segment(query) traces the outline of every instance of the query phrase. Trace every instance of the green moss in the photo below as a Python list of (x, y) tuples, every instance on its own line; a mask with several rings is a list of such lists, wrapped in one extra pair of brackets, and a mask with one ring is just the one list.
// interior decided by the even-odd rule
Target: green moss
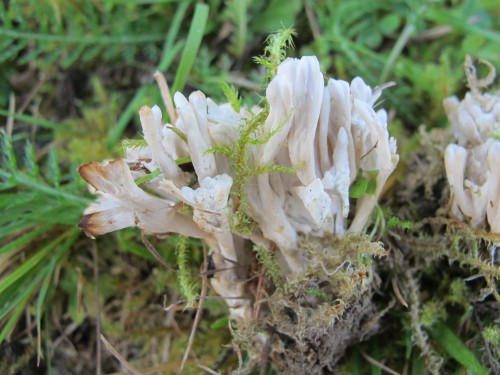
[(287, 56), (287, 49), (293, 48), (293, 38), (296, 34), (295, 30), (291, 28), (278, 30), (278, 32), (270, 35), (266, 40), (267, 45), (264, 49), (264, 55), (254, 58), (255, 62), (264, 66), (268, 69), (266, 73), (266, 79), (268, 83), (277, 73), (277, 69), (279, 65)]
[(177, 279), (180, 292), (187, 301), (185, 306), (190, 307), (195, 307), (198, 296), (198, 285), (191, 272), (191, 268), (189, 266), (189, 256), (188, 237), (179, 235), (176, 249), (178, 270)]
[(124, 154), (127, 148), (143, 148), (148, 146), (147, 141), (142, 137), (139, 139), (126, 139), (122, 140), (122, 148)]
[(398, 229), (409, 230), (413, 228), (414, 224), (414, 223), (409, 220), (402, 220), (396, 216), (392, 216), (387, 223), (387, 229), (398, 228)]
[(239, 112), (241, 108), (241, 99), (238, 92), (234, 86), (229, 84), (225, 82), (221, 82), (220, 85), (224, 95), (229, 103), (230, 103), (232, 107), (235, 112)]
[(267, 271), (267, 274), (271, 279), (275, 285), (281, 285), (283, 282), (283, 276), (280, 267), (276, 262), (273, 256), (270, 251), (262, 246), (254, 246), (254, 250), (256, 254), (257, 261), (264, 266)]
[(420, 320), (420, 324), (424, 327), (431, 327), (436, 321), (441, 320), (446, 320), (447, 314), (445, 309), (443, 303), (435, 300), (431, 300), (423, 304), (421, 312)]
[(486, 341), (497, 348), (500, 347), (500, 327), (497, 325), (493, 325), (486, 327), (483, 331), (483, 336)]

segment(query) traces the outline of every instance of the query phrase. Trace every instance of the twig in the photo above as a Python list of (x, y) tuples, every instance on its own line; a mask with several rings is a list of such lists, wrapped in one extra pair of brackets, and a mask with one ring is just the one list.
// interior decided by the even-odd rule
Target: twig
[(378, 139), (375, 144), (362, 156), (361, 156), (360, 160), (364, 159), (367, 156), (375, 149), (377, 148), (378, 144)]
[(45, 77), (42, 77), (28, 93), (26, 97), (18, 109), (17, 113), (23, 113), (26, 109), (32, 100), (33, 98), (37, 93), (42, 85), (43, 84), (45, 83), (46, 79)]
[[(203, 305), (205, 298), (207, 294), (208, 284), (208, 280), (207, 276), (203, 275), (202, 278), (202, 287), (197, 310), (191, 331), (189, 338), (188, 344), (183, 357), (179, 371), (180, 374), (184, 367), (189, 355), (194, 341), (194, 337), (202, 314)], [(207, 270), (208, 264), (206, 248), (204, 242), (202, 242), (203, 253), (204, 259), (203, 264), (204, 272), (208, 271)]]
[(255, 299), (255, 306), (253, 316), (253, 320), (257, 320), (260, 314), (261, 309), (261, 305), (262, 306), (260, 301), (265, 287), (266, 270), (264, 268), (264, 270), (263, 274), (259, 277), (256, 294)]
[(161, 256), (154, 247), (147, 239), (144, 232), (141, 232), (141, 239), (143, 243), (157, 261), (170, 271), (175, 272), (175, 271)]
[(110, 344), (102, 334), (100, 334), (100, 337), (106, 348), (123, 366), (133, 374), (136, 375), (143, 375), (140, 371), (128, 362), (124, 357), (120, 355), (116, 349)]
[(388, 311), (392, 309), (396, 304), (396, 300), (392, 299), (389, 303), (384, 309), (380, 311), (367, 322), (364, 326), (364, 332), (361, 336), (361, 341), (363, 341), (366, 336), (367, 334), (368, 336), (370, 332), (373, 332), (373, 329), (378, 322), (386, 315)]
[(361, 355), (370, 363), (375, 366), (379, 367), (382, 370), (392, 375), (401, 375), (399, 372), (395, 371), (376, 360), (364, 352), (362, 351), (360, 351)]
[(205, 366), (198, 364), (197, 367), (199, 367), (201, 369), (205, 370), (207, 373), (215, 375), (220, 375), (220, 373), (213, 370)]
[(163, 307), (164, 311), (169, 311), (186, 302), (182, 300), (171, 304), (167, 306), (166, 303), (166, 295), (164, 296), (164, 300)]
[(169, 114), (171, 125), (175, 125), (177, 118), (177, 114), (174, 107), (172, 99), (167, 82), (163, 74), (157, 71), (154, 75), (154, 77), (159, 87), (162, 98), (168, 114)]
[(94, 280), (96, 299), (95, 303), (96, 305), (96, 359), (96, 375), (100, 375), (102, 371), (101, 364), (101, 342), (98, 338), (101, 332), (101, 318), (100, 314), (99, 291), (99, 276), (98, 253), (97, 248), (96, 241), (91, 241), (92, 247), (92, 251), (94, 274)]

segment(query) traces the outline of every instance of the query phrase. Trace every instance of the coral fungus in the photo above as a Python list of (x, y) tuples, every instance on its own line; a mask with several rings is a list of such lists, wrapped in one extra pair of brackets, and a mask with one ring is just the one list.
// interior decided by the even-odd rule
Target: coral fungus
[(491, 72), (485, 81), (477, 81), (476, 72), (470, 57), (467, 57), (465, 64), (469, 85), (471, 89), (460, 102), (456, 97), (447, 98), (443, 103), (458, 144), (451, 144), (447, 146), (445, 153), (445, 165), (452, 198), (452, 215), (459, 219), (470, 220), (472, 227), (484, 229), (487, 221), (492, 232), (500, 233), (500, 172), (498, 167), (500, 163), (500, 141), (497, 133), (500, 129), (500, 96), (493, 94), (481, 93), (479, 88), (487, 86), (494, 79), (494, 68), (489, 64)]
[[(250, 111), (243, 108), (237, 113), (229, 104), (218, 105), (198, 91), (191, 94), (188, 99), (178, 92), (174, 95), (176, 123), (163, 125), (161, 109), (144, 107), (139, 111), (147, 147), (127, 147), (125, 158), (100, 164), (90, 163), (80, 167), (79, 171), (100, 197), (87, 209), (80, 225), (90, 237), (126, 227), (136, 226), (151, 234), (174, 232), (203, 239), (210, 245), (215, 265), (220, 270), (212, 280), (215, 291), (228, 300), (233, 317), (248, 318), (252, 307), (244, 291), (245, 268), (235, 268), (234, 264), (249, 265), (253, 256), (244, 248), (244, 239), (267, 248), (277, 250), (276, 258), (285, 275), (292, 276), (311, 266), (299, 250), (298, 241), (303, 236), (343, 236), (348, 232), (362, 231), (387, 179), (398, 162), (395, 139), (390, 137), (387, 128), (387, 112), (373, 108), (383, 89), (371, 89), (359, 76), (350, 83), (329, 78), (326, 85), (316, 56), (289, 58), (281, 62), (267, 88), (263, 107)], [(357, 197), (354, 210), (349, 188), (360, 180), (366, 182), (366, 187)], [(238, 212), (246, 218), (247, 231), (236, 230), (234, 214)], [(195, 172), (185, 172), (178, 164), (189, 159)]]

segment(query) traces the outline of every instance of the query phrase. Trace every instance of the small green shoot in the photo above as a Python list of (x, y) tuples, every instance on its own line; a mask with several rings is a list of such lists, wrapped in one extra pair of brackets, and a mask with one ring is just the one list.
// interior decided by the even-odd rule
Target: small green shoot
[(455, 335), (451, 329), (446, 326), (443, 322), (438, 321), (438, 322), (428, 329), (429, 334), (436, 343), (443, 347), (447, 354), (453, 358), (463, 366), (477, 375), (487, 375), (488, 373), (482, 366), (478, 359), (476, 357), (461, 340), (460, 338)]
[(327, 298), (328, 296), (325, 292), (320, 289), (312, 288), (306, 288), (304, 291), (305, 294), (319, 297), (323, 298)]
[(277, 33), (275, 33), (270, 35), (266, 41), (267, 46), (264, 49), (264, 54), (261, 56), (253, 58), (255, 62), (267, 68), (266, 77), (267, 82), (271, 80), (277, 73), (277, 69), (280, 63), (286, 58), (287, 54), (286, 50), (294, 47), (293, 39), (297, 34), (293, 28), (280, 29)]
[(241, 108), (241, 99), (238, 92), (234, 86), (233, 85), (229, 85), (227, 82), (221, 81), (219, 85), (224, 95), (229, 103), (230, 103), (232, 107), (235, 112), (239, 112)]
[(413, 229), (414, 225), (414, 223), (409, 220), (402, 220), (395, 216), (392, 216), (387, 223), (387, 229), (391, 229), (395, 228), (405, 230), (409, 230)]
[(138, 185), (138, 186), (142, 184), (150, 181), (159, 176), (161, 173), (160, 169), (157, 169), (152, 172), (142, 177), (135, 181), (136, 185)]

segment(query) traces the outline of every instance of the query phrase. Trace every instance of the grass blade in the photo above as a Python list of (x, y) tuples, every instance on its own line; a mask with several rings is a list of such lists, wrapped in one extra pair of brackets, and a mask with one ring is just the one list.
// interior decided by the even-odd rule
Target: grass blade
[(16, 249), (22, 246), (27, 243), (33, 239), (46, 232), (49, 231), (52, 226), (50, 223), (49, 225), (45, 225), (37, 228), (26, 233), (15, 240), (8, 243), (0, 248), (0, 255), (7, 253)]
[(427, 18), (440, 24), (447, 24), (453, 27), (454, 29), (459, 30), (467, 34), (477, 34), (482, 36), (494, 43), (500, 43), (500, 32), (494, 31), (495, 30), (486, 29), (476, 26), (449, 12), (449, 11), (433, 9), (429, 9), (426, 13), (426, 18)]
[(429, 333), (433, 340), (440, 344), (449, 355), (466, 368), (478, 375), (487, 375), (488, 373), (481, 365), (477, 358), (475, 356), (455, 334), (442, 322), (438, 322), (433, 327), (428, 329)]
[(19, 267), (8, 276), (0, 282), (0, 294), (3, 292), (16, 281), (32, 269), (47, 255), (53, 250), (55, 246), (67, 237), (72, 231), (68, 231), (49, 243), (27, 260)]
[[(176, 37), (177, 38), (182, 21), (189, 6), (191, 2), (187, 1), (182, 1), (178, 6), (175, 14), (171, 22), (167, 35), (163, 49), (163, 54), (159, 64), (158, 63), (157, 70), (162, 71), (167, 70), (170, 65), (173, 58), (176, 55), (180, 48), (174, 45)], [(173, 49), (177, 50), (174, 53)]]
[(80, 35), (65, 34), (57, 35), (46, 33), (34, 32), (30, 32), (19, 30), (8, 29), (0, 26), (0, 36), (8, 37), (22, 40), (23, 41), (32, 41), (67, 44), (75, 44), (96, 45), (96, 44), (105, 45), (139, 44), (159, 42), (163, 39), (163, 34), (123, 35), (112, 36), (96, 35), (98, 36), (87, 35), (83, 37)]
[[(197, 4), (186, 43), (176, 76), (174, 83), (174, 88), (177, 87), (178, 90), (182, 90), (193, 64), (200, 45), (208, 14), (208, 6), (203, 4)], [(107, 140), (107, 148), (111, 150), (118, 141), (127, 125), (138, 109), (143, 104), (143, 100), (150, 86), (143, 86), (137, 92), (119, 119), (116, 125), (109, 130)], [(163, 53), (162, 58), (156, 70), (165, 71), (171, 63), (180, 45), (172, 45), (178, 30), (180, 22), (185, 12), (184, 5), (183, 5), (174, 18), (175, 23), (171, 27), (167, 36)], [(176, 47), (175, 52), (169, 47)], [(179, 83), (175, 86), (175, 82)]]
[(171, 91), (173, 93), (183, 90), (188, 76), (194, 63), (196, 57), (202, 40), (206, 23), (208, 18), (209, 8), (206, 4), (197, 4), (185, 46)]
[[(15, 285), (14, 289), (0, 295), (0, 306), (2, 306), (0, 310), (0, 320), (2, 319), (13, 309), (20, 303), (26, 295), (32, 295), (35, 288), (38, 284), (42, 278), (46, 276), (43, 268), (40, 272), (35, 272), (33, 276), (30, 281), (30, 278), (25, 278), (26, 280), (20, 280), (19, 285)], [(22, 286), (23, 283), (27, 284), (23, 289)], [(28, 280), (29, 282), (25, 282)]]
[(54, 129), (62, 128), (64, 125), (60, 124), (50, 121), (38, 118), (28, 115), (24, 114), (12, 113), (6, 110), (0, 109), (0, 115), (5, 116), (12, 116), (16, 120), (43, 127), (43, 128)]
[(23, 313), (31, 295), (30, 293), (26, 293), (23, 297), (19, 302), (13, 313), (9, 319), (0, 332), (0, 343), (4, 342), (3, 341), (11, 331), (14, 327), (21, 314)]
[(39, 365), (42, 354), (41, 343), (41, 325), (42, 309), (44, 305), (44, 302), (50, 288), (53, 272), (55, 268), (56, 264), (56, 258), (52, 258), (50, 265), (48, 267), (48, 273), (43, 282), (38, 295), (36, 307), (36, 315), (37, 337), (37, 365)]

